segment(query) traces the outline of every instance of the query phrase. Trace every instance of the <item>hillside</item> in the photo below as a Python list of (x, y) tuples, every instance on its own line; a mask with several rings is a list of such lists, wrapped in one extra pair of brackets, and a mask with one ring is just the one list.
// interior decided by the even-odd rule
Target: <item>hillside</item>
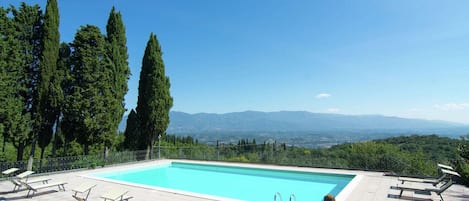
[[(468, 133), (469, 129), (468, 125), (442, 121), (434, 121), (418, 119), (413, 119), (376, 115), (349, 115), (318, 113), (314, 113), (298, 111), (262, 112), (251, 111), (221, 114), (203, 113), (191, 114), (173, 111), (170, 115), (171, 122), (168, 129), (168, 133), (186, 133), (184, 134), (207, 132), (207, 133), (240, 132), (323, 132), (346, 131), (369, 131), (373, 130), (401, 132), (410, 133)], [(121, 131), (125, 130), (125, 119), (120, 126)]]

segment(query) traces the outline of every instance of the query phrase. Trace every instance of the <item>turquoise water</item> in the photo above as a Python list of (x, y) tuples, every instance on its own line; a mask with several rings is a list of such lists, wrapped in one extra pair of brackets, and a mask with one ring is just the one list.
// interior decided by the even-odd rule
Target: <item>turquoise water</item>
[(157, 166), (155, 167), (135, 169), (97, 174), (93, 176), (109, 179), (165, 188), (174, 189), (190, 192), (212, 195), (249, 201), (272, 201), (276, 192), (278, 192), (283, 196), (283, 200), (287, 200), (292, 192), (296, 197), (298, 201), (322, 201), (324, 195), (329, 194), (336, 195), (353, 179), (354, 175), (327, 174), (321, 173), (275, 170), (214, 165), (173, 162), (170, 164)]

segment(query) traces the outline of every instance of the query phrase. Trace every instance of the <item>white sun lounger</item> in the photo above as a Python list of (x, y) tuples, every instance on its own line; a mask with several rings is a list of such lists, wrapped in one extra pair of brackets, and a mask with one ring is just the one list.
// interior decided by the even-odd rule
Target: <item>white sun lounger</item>
[(19, 170), (18, 168), (10, 168), (1, 172), (3, 173), (2, 174), (6, 176), (8, 176), (15, 172)]
[(442, 173), (447, 174), (453, 176), (455, 176), (460, 177), (460, 174), (454, 171), (445, 169), (441, 169)]
[(104, 200), (105, 201), (109, 200), (110, 201), (127, 201), (133, 197), (128, 196), (124, 197), (128, 192), (127, 190), (122, 190), (114, 189), (110, 191), (101, 196)]
[(400, 196), (401, 198), (404, 191), (425, 192), (429, 193), (433, 192), (440, 196), (440, 197), (443, 201), (442, 195), (441, 194), (450, 187), (453, 183), (451, 179), (446, 183), (441, 186), (442, 187), (436, 188), (419, 188), (404, 186), (397, 186), (396, 189), (400, 190), (399, 198)]
[[(81, 185), (71, 190), (74, 191), (74, 195), (71, 196), (76, 199), (78, 201), (85, 201), (87, 200), (89, 195), (92, 188), (96, 186), (96, 184), (92, 184), (82, 183)], [(80, 195), (80, 196), (78, 195), (79, 193)], [(86, 197), (85, 195), (86, 193)]]
[(419, 178), (405, 177), (398, 177), (398, 181), (400, 181), (402, 185), (403, 184), (406, 182), (410, 182), (425, 183), (429, 183), (435, 186), (441, 182), (447, 177), (445, 173), (438, 178), (434, 179), (423, 179)]
[(28, 193), (27, 193), (26, 197), (30, 197), (29, 196), (32, 191), (31, 197), (33, 197), (37, 191), (41, 189), (53, 187), (57, 186), (60, 192), (60, 190), (61, 190), (65, 191), (65, 187), (64, 185), (68, 183), (64, 182), (58, 182), (48, 183), (37, 185), (31, 185), (28, 183), (21, 181), (19, 182), (28, 189)]
[(24, 179), (28, 177), (30, 175), (34, 173), (34, 171), (25, 171), (15, 176), (16, 178), (20, 179)]
[(456, 176), (460, 177), (460, 175), (456, 172), (452, 171), (452, 167), (440, 164), (438, 164), (439, 172), (440, 170), (442, 174), (438, 178), (428, 179), (417, 178), (407, 177), (398, 177), (398, 181), (400, 181), (402, 185), (403, 184), (406, 182), (412, 182), (425, 183), (429, 183), (435, 186), (440, 183), (446, 179), (450, 178), (452, 176)]
[(30, 184), (34, 183), (38, 183), (47, 184), (49, 180), (52, 180), (49, 178), (41, 178), (29, 179), (29, 176), (35, 172), (31, 171), (26, 171), (19, 174), (14, 177), (9, 178), (10, 181), (15, 185), (13, 191), (13, 192), (19, 190), (23, 184), (20, 182), (24, 182)]
[(441, 164), (437, 164), (438, 167), (441, 168), (454, 171), (454, 170), (455, 169), (450, 166), (445, 165)]

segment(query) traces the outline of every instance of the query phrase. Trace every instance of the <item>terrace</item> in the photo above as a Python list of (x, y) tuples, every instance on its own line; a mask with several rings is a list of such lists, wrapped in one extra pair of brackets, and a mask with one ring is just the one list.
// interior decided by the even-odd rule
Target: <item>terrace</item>
[[(66, 191), (62, 191), (56, 192), (57, 188), (50, 188), (41, 190), (32, 198), (25, 198), (27, 191), (23, 190), (13, 193), (7, 192), (13, 189), (13, 184), (9, 181), (4, 181), (0, 182), (0, 200), (35, 200), (39, 201), (44, 200), (74, 200), (71, 189), (76, 187), (83, 183), (92, 183), (97, 185), (90, 193), (89, 200), (103, 200), (99, 197), (111, 189), (125, 189), (129, 191), (129, 195), (133, 197), (131, 200), (145, 201), (158, 199), (164, 201), (191, 201), (214, 200), (226, 200), (224, 199), (192, 195), (176, 192), (168, 192), (160, 189), (146, 188), (93, 179), (85, 176), (90, 174), (137, 167), (161, 164), (171, 160), (158, 160), (144, 161), (93, 169), (84, 169), (73, 171), (66, 171), (58, 173), (47, 173), (43, 174), (55, 181), (63, 181), (67, 182)], [(383, 172), (320, 168), (270, 165), (264, 165), (240, 163), (229, 163), (239, 166), (258, 167), (260, 166), (275, 169), (283, 169), (331, 173), (341, 173), (361, 175), (359, 180), (348, 190), (351, 192), (343, 192), (344, 195), (341, 200), (355, 201), (383, 201), (387, 200), (391, 201), (404, 200), (440, 200), (439, 196), (435, 194), (427, 195), (408, 192), (404, 192), (403, 197), (398, 198), (399, 190), (389, 188), (398, 184), (397, 178), (390, 176), (384, 176)], [(469, 188), (457, 184), (452, 186), (442, 194), (445, 200), (460, 201), (469, 199)], [(214, 162), (200, 161), (200, 163), (225, 163), (223, 162)], [(413, 186), (416, 187), (429, 184), (422, 184), (414, 183)], [(276, 192), (272, 192), (272, 200), (275, 193)]]

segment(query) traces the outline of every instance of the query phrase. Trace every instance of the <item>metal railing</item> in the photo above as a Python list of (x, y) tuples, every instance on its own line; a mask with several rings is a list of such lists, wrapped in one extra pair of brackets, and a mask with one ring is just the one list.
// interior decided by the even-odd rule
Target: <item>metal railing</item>
[[(357, 163), (344, 162), (343, 158), (320, 157), (309, 154), (298, 153), (297, 151), (286, 149), (262, 149), (240, 150), (235, 147), (216, 147), (207, 146), (205, 147), (162, 147), (154, 149), (153, 158), (157, 157), (161, 154), (161, 158), (172, 159), (202, 160), (209, 161), (219, 161), (238, 162), (268, 164), (287, 165), (310, 167), (320, 167), (329, 168), (352, 169), (392, 172), (401, 175), (434, 176), (437, 174), (436, 169), (436, 162), (430, 160), (414, 161), (406, 161), (394, 156), (383, 156), (379, 160), (371, 161), (366, 161), (368, 155), (363, 155), (351, 156)], [(75, 169), (94, 168), (118, 164), (135, 162), (145, 160), (146, 150), (141, 151), (110, 152), (106, 158), (103, 154), (71, 156), (54, 158), (48, 158), (41, 160), (35, 159), (33, 165), (33, 170), (37, 173), (42, 173), (73, 170)], [(16, 167), (25, 170), (27, 165), (27, 161), (19, 161), (17, 162), (0, 162), (0, 170)], [(419, 169), (414, 167), (412, 164), (425, 164), (429, 166), (435, 167), (435, 172), (423, 172)]]
[[(107, 157), (104, 157), (104, 154), (88, 155), (83, 155), (60, 157), (55, 158), (35, 159), (33, 162), (32, 170), (36, 173), (43, 173), (63, 171), (82, 169), (95, 168), (110, 165), (126, 163), (135, 162), (145, 160), (146, 151), (124, 151), (122, 152), (113, 152), (109, 153)], [(26, 159), (22, 161), (8, 162), (0, 162), (0, 170), (8, 169), (14, 167), (18, 168), (22, 170), (26, 170), (28, 162)]]
[[(388, 172), (389, 174), (413, 176), (428, 177), (437, 175), (436, 161), (425, 158), (410, 161), (402, 159), (394, 155), (382, 155), (378, 160), (366, 161), (373, 156), (367, 154), (363, 154), (352, 156), (353, 162), (346, 163), (343, 158), (339, 157), (332, 158), (330, 157), (318, 157), (311, 155), (303, 154), (299, 154), (294, 151), (286, 150), (269, 151), (261, 150), (239, 151), (227, 150), (224, 148), (207, 148), (203, 149), (179, 147), (161, 147), (161, 154), (162, 158), (175, 159), (217, 161), (242, 162), (251, 163), (286, 165), (326, 168), (374, 171)], [(423, 171), (413, 165), (418, 164), (421, 166), (428, 167), (428, 171)]]

